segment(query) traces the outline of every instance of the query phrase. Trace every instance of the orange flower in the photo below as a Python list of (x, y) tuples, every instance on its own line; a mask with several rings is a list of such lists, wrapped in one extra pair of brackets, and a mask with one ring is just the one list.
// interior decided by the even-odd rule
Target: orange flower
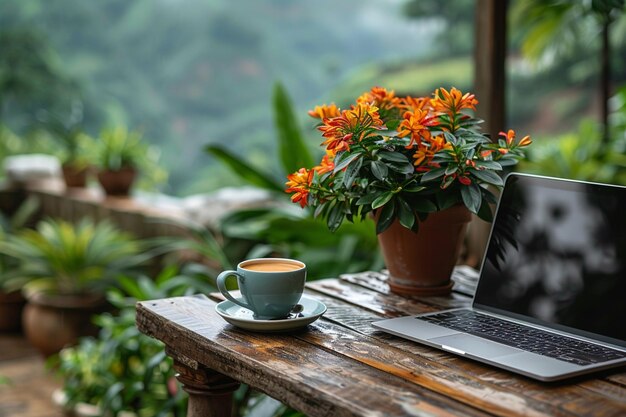
[(380, 118), (377, 107), (364, 104), (360, 104), (350, 109), (342, 111), (339, 116), (323, 120), (323, 125), (318, 128), (323, 133), (322, 136), (327, 138), (322, 144), (329, 150), (335, 153), (344, 150), (349, 150), (352, 143), (354, 134), (358, 134), (357, 140), (361, 141), (366, 137), (374, 135), (376, 131), (384, 128), (383, 122)]
[(384, 88), (375, 86), (370, 91), (363, 94), (357, 98), (356, 103), (359, 104), (364, 104), (374, 106), (382, 110), (386, 110), (401, 107), (401, 99), (395, 96), (395, 91), (389, 91)]
[(453, 150), (452, 145), (446, 142), (443, 136), (437, 136), (432, 138), (427, 142), (419, 143), (417, 151), (413, 154), (414, 161), (414, 165), (418, 166), (417, 171), (427, 171), (431, 168), (439, 165), (431, 162), (437, 152), (444, 150)]
[(313, 170), (307, 170), (301, 167), (298, 171), (287, 176), (286, 188), (285, 192), (290, 193), (294, 193), (291, 197), (292, 202), (300, 204), (302, 208), (306, 207), (311, 183), (313, 178)]
[(513, 143), (515, 138), (515, 134), (514, 130), (510, 129), (509, 128), (508, 132), (499, 132), (499, 134), (501, 137), (502, 135), (505, 140), (508, 147), (510, 147)]
[(440, 136), (433, 137), (430, 141), (430, 147), (434, 152), (438, 152), (442, 150), (453, 150), (453, 146), (444, 139), (446, 138), (442, 135), (438, 135)]
[(499, 135), (503, 137), (505, 140), (507, 147), (510, 148), (514, 146), (522, 147), (530, 145), (532, 142), (531, 138), (528, 135), (524, 137), (517, 143), (515, 141), (516, 134), (514, 130), (511, 129), (506, 132), (500, 132)]
[(518, 146), (522, 147), (530, 145), (532, 142), (532, 141), (529, 135), (526, 135), (519, 141)]
[(335, 165), (333, 161), (334, 155), (334, 153), (330, 151), (326, 151), (326, 155), (322, 158), (321, 164), (317, 166), (312, 169), (320, 175), (321, 175), (334, 170)]
[(428, 155), (428, 149), (425, 145), (418, 144), (418, 147), (416, 151), (413, 156), (414, 160), (414, 165), (418, 166), (422, 164), (427, 157)]
[(401, 99), (401, 107), (402, 107), (409, 111), (414, 111), (419, 110), (426, 109), (430, 108), (430, 100), (426, 97), (416, 97), (408, 96)]
[(352, 133), (348, 133), (342, 137), (331, 136), (321, 144), (326, 146), (327, 151), (332, 151), (330, 152), (337, 153), (343, 151), (349, 151), (352, 143), (352, 139), (353, 135)]
[(437, 121), (435, 117), (429, 114), (428, 110), (419, 110), (419, 109), (414, 112), (408, 111), (404, 113), (402, 121), (398, 127), (398, 137), (402, 138), (411, 135), (410, 141), (406, 148), (410, 148), (415, 144), (419, 144), (423, 141), (429, 141), (432, 137), (428, 126), (433, 126), (437, 124)]
[(321, 119), (325, 119), (340, 116), (340, 111), (337, 106), (333, 102), (329, 105), (316, 106), (313, 110), (308, 111), (308, 114), (312, 117)]
[(438, 88), (434, 94), (434, 98), (430, 100), (431, 106), (438, 112), (442, 112), (451, 115), (457, 114), (464, 109), (468, 109), (475, 110), (475, 107), (478, 102), (473, 94), (468, 93), (464, 94), (459, 90), (453, 87), (452, 87), (449, 93), (445, 88)]

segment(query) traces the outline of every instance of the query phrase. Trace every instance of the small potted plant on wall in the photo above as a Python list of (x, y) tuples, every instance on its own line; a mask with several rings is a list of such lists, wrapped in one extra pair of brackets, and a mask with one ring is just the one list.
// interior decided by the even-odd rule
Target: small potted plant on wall
[(92, 156), (94, 140), (84, 132), (81, 126), (82, 116), (82, 106), (76, 105), (72, 107), (72, 111), (67, 122), (64, 122), (60, 117), (50, 113), (45, 112), (41, 114), (39, 118), (44, 128), (52, 137), (57, 144), (61, 145), (59, 151), (54, 153), (61, 160), (63, 177), (67, 187), (85, 187), (87, 182), (88, 175), (92, 168)]
[(120, 273), (131, 271), (150, 257), (149, 252), (144, 251), (142, 242), (117, 229), (107, 222), (97, 223), (84, 219), (75, 225), (67, 222), (48, 219), (40, 222), (35, 229), (23, 230), (0, 242), (0, 252), (18, 261), (15, 268), (3, 276), (6, 288), (21, 289), (27, 300), (23, 315), (24, 332), (31, 343), (46, 357), (61, 350), (64, 346), (76, 343), (79, 336), (92, 334), (96, 331), (91, 322), (91, 316), (109, 308), (104, 296), (105, 291), (114, 283)]
[(100, 136), (100, 140), (97, 145), (98, 173), (98, 179), (102, 187), (107, 195), (122, 196), (128, 195), (133, 184), (138, 174), (138, 170), (148, 156), (149, 150), (148, 146), (143, 142), (141, 133), (134, 131), (129, 131), (126, 127), (118, 126), (103, 130)]

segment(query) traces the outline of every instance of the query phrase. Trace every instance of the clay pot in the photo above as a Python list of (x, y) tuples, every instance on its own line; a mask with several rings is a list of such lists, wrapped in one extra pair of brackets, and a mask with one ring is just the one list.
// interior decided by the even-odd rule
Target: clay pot
[(92, 316), (110, 310), (110, 306), (102, 295), (97, 294), (65, 295), (58, 295), (39, 293), (35, 293), (27, 296), (27, 303), (24, 309), (22, 318), (24, 333), (32, 345), (39, 350), (44, 357), (57, 353), (63, 348), (67, 346), (75, 345), (81, 336), (96, 336), (99, 330), (92, 322)]
[(105, 170), (98, 172), (98, 178), (99, 182), (107, 195), (116, 196), (125, 196), (129, 195), (130, 190), (135, 180), (137, 173), (136, 169), (129, 167), (124, 167), (117, 171)]
[(15, 291), (7, 293), (0, 290), (0, 332), (17, 332), (21, 330), (22, 326), (22, 313), (26, 300), (19, 291)]
[(86, 187), (87, 179), (88, 174), (90, 170), (88, 167), (78, 167), (71, 165), (63, 165), (62, 168), (63, 177), (66, 185), (69, 188), (82, 188)]
[(386, 266), (389, 271), (389, 285), (392, 292), (405, 295), (431, 296), (448, 294), (452, 289), (451, 275), (459, 257), (468, 223), (471, 219), (471, 214), (465, 206), (457, 205), (439, 212), (430, 213), (425, 221), (420, 222), (417, 234), (403, 227), (397, 220), (385, 231), (377, 235)]

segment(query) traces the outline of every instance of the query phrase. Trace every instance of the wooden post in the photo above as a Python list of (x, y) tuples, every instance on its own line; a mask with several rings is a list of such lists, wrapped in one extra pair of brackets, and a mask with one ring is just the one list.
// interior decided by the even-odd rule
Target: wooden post
[(177, 373), (176, 378), (183, 384), (183, 388), (189, 395), (187, 417), (231, 417), (233, 408), (233, 393), (239, 388), (240, 383), (224, 375), (203, 366), (196, 361), (176, 353), (166, 347), (166, 353), (174, 359), (174, 368)]
[[(485, 121), (483, 125), (483, 130), (490, 135), (492, 140), (497, 140), (499, 132), (504, 130), (506, 117), (505, 94), (505, 73), (507, 17), (507, 0), (476, 0), (475, 26), (474, 67), (474, 92), (479, 102), (476, 115)], [(466, 242), (467, 247), (465, 259), (465, 263), (474, 267), (478, 267), (485, 251), (490, 228), (489, 224), (475, 216), (469, 226)]]
[(477, 116), (485, 120), (482, 128), (491, 135), (492, 141), (497, 137), (498, 133), (504, 129), (506, 116), (505, 105), (505, 78), (507, 1), (497, 0), (476, 0), (475, 26), (474, 73), (474, 91), (480, 103), (477, 109)]

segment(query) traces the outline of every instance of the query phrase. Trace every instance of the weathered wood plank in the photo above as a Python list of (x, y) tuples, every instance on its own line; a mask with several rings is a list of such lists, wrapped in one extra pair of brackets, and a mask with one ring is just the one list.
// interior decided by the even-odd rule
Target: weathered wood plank
[[(461, 404), (442, 395), (420, 387), (403, 379), (334, 353), (329, 349), (324, 349), (291, 335), (268, 335), (241, 331), (223, 321), (214, 310), (214, 303), (206, 298), (186, 297), (139, 303), (137, 307), (137, 325), (141, 331), (163, 341), (171, 349), (196, 360), (210, 368), (239, 380), (311, 416), (479, 416), (485, 414), (472, 407)], [(323, 339), (324, 335), (315, 322), (304, 333), (318, 333)]]
[(466, 306), (471, 302), (471, 298), (465, 295), (453, 292), (448, 296), (426, 297), (419, 297), (411, 298), (404, 296), (395, 295), (391, 291), (387, 281), (387, 275), (382, 273), (369, 271), (355, 274), (342, 274), (338, 280), (348, 282), (377, 292), (389, 296), (406, 300), (417, 300), (424, 304), (430, 305), (439, 308), (452, 308), (460, 306)]
[[(460, 359), (445, 363), (423, 356), (424, 351), (444, 355), (448, 354), (391, 336), (377, 337), (375, 332), (370, 332), (370, 336), (357, 333), (346, 328), (345, 323), (341, 325), (333, 324), (343, 321), (342, 317), (351, 317), (369, 323), (380, 316), (354, 306), (348, 306), (352, 311), (346, 310), (338, 300), (324, 299), (329, 309), (323, 319), (309, 326), (309, 330), (293, 335), (299, 340), (321, 348), (317, 351), (302, 347), (298, 348), (316, 357), (322, 352), (342, 355), (350, 359), (342, 361), (334, 356), (332, 361), (322, 360), (343, 368), (350, 374), (358, 370), (344, 367), (346, 363), (353, 365), (351, 360), (365, 364), (415, 384), (412, 389), (416, 389), (420, 386), (442, 393), (451, 398), (494, 414), (508, 416), (522, 415), (539, 416), (616, 416), (626, 412), (619, 392), (608, 395), (601, 392), (595, 393), (577, 386), (543, 384), (500, 371), (480, 372), (467, 372), (474, 368), (492, 369), (477, 363)], [(278, 336), (271, 336), (269, 342), (271, 346), (269, 356), (275, 360), (295, 346), (301, 346), (287, 336), (282, 336), (281, 342), (288, 346), (272, 345)], [(227, 326), (220, 336), (236, 334), (247, 342), (257, 336)], [(264, 351), (263, 335), (259, 335), (255, 351), (248, 353), (255, 358), (264, 358), (258, 351)], [(513, 380), (516, 384), (503, 386), (502, 381)], [(242, 341), (231, 340), (235, 349)], [(497, 376), (493, 379), (485, 378), (490, 372)], [(320, 367), (318, 371), (328, 373), (329, 369)], [(279, 400), (283, 400), (274, 393), (265, 391)], [(334, 380), (332, 371), (327, 377)], [(378, 383), (369, 379), (375, 388)], [(219, 345), (224, 345), (224, 340), (218, 340)], [(312, 357), (307, 355), (306, 360), (311, 361)], [(283, 373), (289, 370), (279, 367)], [(224, 326), (223, 322), (216, 327)]]
[[(365, 283), (368, 274), (360, 276), (362, 285), (355, 285), (343, 279), (329, 279), (310, 282), (306, 287), (316, 292), (316, 296), (327, 304), (333, 304), (332, 300), (341, 300), (337, 304), (346, 309), (349, 303), (357, 308), (345, 312), (346, 319), (353, 323), (354, 329), (365, 334), (377, 333), (382, 334), (371, 328), (370, 321), (359, 318), (359, 309), (369, 310), (378, 314), (383, 318), (388, 318), (406, 315), (418, 314), (448, 308), (447, 306), (434, 307), (423, 303), (424, 299), (410, 299), (390, 293), (369, 294), (364, 288), (370, 286)], [(626, 386), (626, 374), (623, 368), (594, 375), (605, 378), (612, 383), (622, 386)], [(496, 378), (500, 375), (508, 375), (490, 367), (475, 368), (488, 371), (485, 377), (489, 379)], [(454, 307), (461, 307), (465, 305), (461, 296), (461, 300), (452, 302)], [(502, 383), (509, 383), (514, 384), (516, 380), (503, 379)], [(369, 276), (374, 280), (381, 280), (374, 274)], [(407, 346), (415, 346), (414, 342), (408, 342)], [(457, 357), (448, 355), (453, 361)], [(467, 360), (461, 360), (462, 363), (467, 363)], [(378, 285), (373, 283), (372, 287)], [(360, 315), (365, 314), (361, 311)]]
[[(347, 273), (341, 274), (338, 278), (345, 281), (354, 283), (385, 294), (391, 293), (388, 281), (389, 278), (388, 271), (383, 270), (381, 271), (366, 271), (355, 273)], [(458, 298), (472, 297), (475, 290), (475, 286), (469, 284), (469, 276), (477, 275), (479, 272), (465, 265), (458, 265), (453, 272), (452, 278), (454, 285), (450, 297)], [(441, 300), (449, 297), (425, 297), (425, 299)], [(464, 283), (468, 285), (458, 285)]]
[(478, 378), (457, 368), (452, 368), (447, 364), (425, 360), (421, 355), (391, 346), (384, 341), (373, 340), (323, 321), (317, 325), (322, 332), (303, 333), (297, 337), (346, 356), (440, 393), (444, 393), (458, 401), (477, 406), (481, 409), (498, 415), (553, 416), (616, 416), (626, 414), (626, 403), (612, 395), (607, 395), (603, 392), (588, 392), (583, 388), (578, 386), (541, 384), (509, 374), (504, 376), (508, 379), (519, 379), (525, 390), (509, 388), (498, 383)]
[(626, 371), (623, 372), (618, 374), (613, 374), (607, 377), (610, 381), (620, 385), (624, 387), (626, 387)]
[[(605, 381), (596, 379), (598, 375), (589, 377), (589, 381), (583, 380), (578, 382), (580, 386), (568, 386), (560, 391), (557, 398), (563, 402), (555, 401), (553, 392), (545, 389), (552, 386), (540, 383), (472, 361), (466, 360), (444, 352), (374, 330), (370, 322), (382, 318), (367, 311), (372, 305), (365, 305), (362, 309), (354, 305), (349, 306), (325, 294), (317, 295), (329, 308), (325, 319), (344, 326), (355, 329), (359, 333), (376, 337), (380, 341), (403, 352), (395, 352), (400, 357), (408, 355), (419, 366), (423, 358), (434, 361), (444, 367), (443, 371), (467, 378), (476, 378), (483, 384), (496, 384), (501, 388), (506, 387), (508, 391), (529, 394), (526, 398), (549, 404), (551, 407), (559, 403), (564, 409), (578, 403), (579, 398), (586, 398), (582, 405), (603, 406), (607, 403), (616, 406), (623, 405), (626, 394), (626, 389), (622, 386), (618, 386)], [(351, 298), (352, 286), (341, 283), (333, 282), (330, 287), (334, 290), (341, 286), (341, 298)], [(581, 415), (591, 415), (591, 409), (578, 406)], [(361, 292), (357, 289), (358, 296), (353, 299), (363, 299)], [(406, 310), (408, 305), (401, 303), (400, 310)], [(342, 347), (342, 343), (333, 343), (332, 346)], [(559, 415), (555, 410), (550, 409), (550, 414)], [(594, 395), (587, 394), (585, 390), (593, 391)], [(415, 308), (415, 304), (409, 304), (409, 309)], [(309, 284), (308, 287), (312, 289), (318, 287)], [(342, 352), (351, 357), (350, 351)], [(324, 290), (328, 290), (329, 286), (323, 285)], [(626, 411), (618, 407), (620, 413)], [(375, 352), (386, 350), (382, 348)], [(385, 303), (389, 306), (393, 303)], [(340, 314), (335, 313), (340, 310)]]
[(387, 317), (393, 317), (437, 311), (446, 308), (464, 307), (469, 305), (469, 300), (465, 297), (462, 299), (450, 299), (443, 297), (430, 297), (446, 300), (446, 305), (435, 305), (431, 302), (427, 302), (426, 298), (408, 298), (393, 294), (385, 294), (373, 291), (358, 285), (351, 284), (344, 280), (334, 279), (325, 279), (308, 283), (306, 287), (318, 292), (334, 298), (339, 299), (347, 303), (356, 305)]

